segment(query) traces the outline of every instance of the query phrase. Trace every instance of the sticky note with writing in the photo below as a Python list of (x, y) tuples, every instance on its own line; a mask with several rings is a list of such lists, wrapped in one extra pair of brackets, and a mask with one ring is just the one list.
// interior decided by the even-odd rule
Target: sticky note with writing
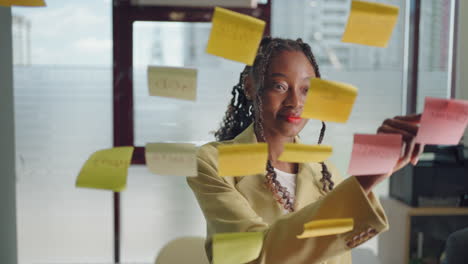
[(217, 147), (218, 151), (218, 176), (244, 176), (265, 173), (266, 169), (266, 164), (268, 156), (268, 145), (265, 143), (258, 143), (254, 144), (232, 144), (220, 145)]
[(281, 161), (290, 162), (306, 163), (307, 162), (321, 162), (327, 159), (331, 156), (332, 152), (332, 147), (325, 145), (310, 145), (300, 144), (288, 143), (284, 145), (284, 149), (278, 159)]
[(342, 42), (346, 42), (381, 47), (386, 47), (391, 36), (397, 21), (399, 10), (397, 6), (353, 0), (351, 5), (351, 9), (346, 28), (342, 38)]
[(194, 144), (186, 143), (147, 143), (145, 149), (146, 164), (149, 170), (157, 175), (178, 176), (197, 176), (197, 170), (196, 147)]
[(468, 123), (468, 100), (446, 99), (440, 98), (426, 97), (425, 100), (424, 110), (421, 117), (420, 126), (416, 138), (416, 142), (426, 144), (433, 144), (450, 145), (459, 143)]
[(354, 134), (354, 142), (348, 172), (348, 174), (357, 176), (362, 175), (383, 174), (391, 172), (396, 164), (401, 154), (403, 143), (401, 134), (386, 134), (383, 133), (379, 134)]
[(83, 166), (76, 180), (76, 187), (80, 187), (104, 189), (112, 190), (116, 192), (122, 191), (126, 186), (128, 170), (133, 153), (134, 147), (116, 147), (114, 148), (101, 150), (93, 153)]
[(338, 122), (343, 123), (347, 121), (351, 113), (358, 91), (356, 87), (348, 84), (316, 78), (312, 78), (310, 82), (310, 86), (309, 90), (301, 117), (306, 118), (316, 119), (324, 121)]
[(173, 67), (153, 66), (149, 66), (147, 71), (149, 94), (152, 96), (157, 96), (175, 98), (192, 101), (196, 100), (197, 74), (197, 70), (191, 68)]
[(259, 257), (263, 244), (263, 232), (240, 232), (238, 233), (219, 233), (213, 235), (213, 243), (212, 248), (213, 252), (213, 264), (233, 264), (246, 263), (256, 259)]
[(44, 0), (0, 0), (0, 6), (28, 6), (35, 7), (46, 6), (46, 4)]
[(337, 218), (335, 219), (331, 219), (315, 220), (304, 224), (304, 229), (303, 233), (297, 236), (297, 238), (302, 239), (306, 238), (323, 236), (341, 234), (347, 232), (352, 231), (354, 227), (354, 222), (353, 218)]
[(218, 7), (216, 7), (213, 15), (212, 26), (206, 52), (218, 56), (231, 60), (237, 61), (249, 65), (253, 64), (263, 33), (265, 25), (264, 21), (242, 14)]

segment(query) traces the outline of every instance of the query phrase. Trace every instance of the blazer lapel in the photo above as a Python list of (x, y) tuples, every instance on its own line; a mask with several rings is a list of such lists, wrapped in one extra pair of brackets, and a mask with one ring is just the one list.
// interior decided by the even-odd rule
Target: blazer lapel
[[(243, 196), (248, 200), (252, 207), (266, 222), (271, 223), (280, 215), (282, 214), (282, 209), (279, 203), (275, 201), (271, 192), (267, 188), (265, 184), (265, 178), (266, 170), (264, 174), (259, 174), (239, 177), (235, 177), (236, 187)], [(235, 144), (257, 143), (258, 142), (254, 133), (253, 124), (252, 124), (247, 128), (233, 140)]]
[[(298, 173), (296, 179), (296, 195), (294, 203), (294, 207), (295, 211), (299, 210), (309, 204), (318, 200), (326, 194), (320, 187), (321, 185), (320, 181), (321, 175), (321, 165), (318, 163), (299, 163)], [(295, 142), (299, 144), (301, 143), (300, 137), (296, 135)]]
[[(258, 174), (254, 175), (239, 177), (235, 177), (236, 188), (238, 189), (249, 202), (257, 213), (263, 217), (268, 222), (273, 221), (279, 215), (283, 214), (283, 210), (280, 204), (274, 200), (272, 193), (265, 187), (265, 174)], [(299, 163), (298, 173), (296, 179), (296, 195), (294, 205), (295, 212), (309, 204), (318, 200), (326, 194), (321, 188), (320, 177), (321, 179), (321, 165), (318, 163)], [(252, 124), (247, 128), (232, 141), (235, 143), (256, 143), (258, 142), (254, 133), (253, 124)], [(300, 143), (299, 137), (295, 137), (295, 142)], [(273, 212), (270, 208), (274, 208)]]
[(295, 211), (299, 210), (309, 204), (318, 200), (326, 194), (320, 187), (320, 180), (321, 165), (318, 163), (299, 163), (299, 169), (298, 174), (296, 180), (296, 197), (294, 207)]
[(258, 142), (255, 135), (254, 131), (253, 124), (251, 124), (242, 132), (233, 139), (234, 143), (256, 143)]

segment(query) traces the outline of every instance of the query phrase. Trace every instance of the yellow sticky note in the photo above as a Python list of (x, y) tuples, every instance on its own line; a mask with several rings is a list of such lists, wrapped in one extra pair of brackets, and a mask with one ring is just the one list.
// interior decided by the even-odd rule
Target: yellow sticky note
[(127, 175), (133, 153), (134, 147), (114, 147), (116, 148), (101, 150), (93, 153), (83, 166), (76, 180), (76, 187), (95, 188), (112, 190), (116, 192), (122, 191), (126, 187)]
[(338, 219), (333, 219), (317, 220), (309, 222), (304, 225), (304, 232), (296, 237), (300, 239), (314, 237), (332, 235), (341, 234), (353, 230), (354, 226), (354, 220), (351, 218), (336, 218)]
[(268, 156), (268, 145), (265, 143), (258, 143), (254, 144), (240, 144), (222, 145), (218, 146), (218, 176), (244, 176), (265, 173), (266, 169), (266, 164)]
[(146, 164), (149, 170), (157, 175), (178, 176), (196, 176), (197, 174), (196, 146), (194, 144), (186, 143), (147, 143), (145, 149)]
[(325, 145), (310, 145), (300, 144), (288, 143), (284, 145), (284, 149), (278, 159), (281, 161), (290, 162), (306, 163), (309, 162), (321, 162), (329, 158), (332, 154), (332, 147)]
[(242, 14), (218, 7), (216, 7), (214, 13), (212, 21), (212, 27), (206, 51), (208, 53), (228, 59), (251, 65), (253, 64), (263, 33), (265, 26), (265, 22), (261, 20)]
[(347, 121), (351, 113), (358, 92), (357, 88), (351, 85), (343, 83), (325, 80), (317, 78), (313, 78), (310, 82), (310, 87), (301, 117), (306, 118), (343, 123)]
[(212, 247), (213, 253), (213, 264), (237, 264), (246, 263), (256, 259), (259, 257), (263, 244), (263, 232), (241, 232), (239, 233), (220, 233), (213, 235), (213, 243)]
[(44, 0), (0, 0), (0, 6), (46, 6), (46, 4)]
[(181, 99), (195, 101), (196, 99), (197, 77), (197, 70), (192, 68), (178, 67), (149, 66), (147, 71), (149, 94), (152, 96), (157, 96)]
[(387, 47), (387, 45), (397, 21), (399, 10), (397, 6), (353, 0), (351, 5), (351, 9), (346, 28), (342, 38), (342, 42), (346, 42), (381, 47)]

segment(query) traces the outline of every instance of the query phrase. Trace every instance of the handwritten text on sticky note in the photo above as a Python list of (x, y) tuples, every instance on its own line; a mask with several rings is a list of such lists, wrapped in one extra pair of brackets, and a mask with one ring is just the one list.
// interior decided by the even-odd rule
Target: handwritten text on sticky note
[(149, 170), (157, 175), (178, 176), (196, 176), (197, 174), (196, 146), (194, 144), (184, 143), (148, 143), (145, 148), (146, 163)]
[(127, 176), (134, 148), (132, 147), (116, 147), (116, 148), (101, 150), (93, 153), (83, 166), (77, 178), (76, 183), (77, 187), (95, 188), (112, 190), (118, 192), (123, 190), (126, 186)]
[(353, 147), (348, 172), (348, 174), (357, 176), (362, 175), (382, 174), (391, 172), (399, 159), (401, 154), (403, 143), (401, 134), (386, 134), (382, 133), (380, 134), (355, 134)]
[(316, 119), (324, 121), (329, 121), (343, 123), (347, 121), (351, 113), (358, 91), (357, 87), (347, 84), (338, 82), (325, 80), (317, 78), (313, 78), (310, 82), (310, 86), (309, 90), (301, 117), (306, 118)]
[(212, 248), (213, 252), (213, 264), (233, 264), (246, 263), (256, 259), (259, 257), (263, 244), (263, 232), (240, 232), (238, 233), (218, 233), (213, 236), (213, 244)]
[(416, 142), (426, 144), (433, 144), (450, 145), (459, 143), (468, 124), (468, 100), (445, 99), (441, 98), (426, 97), (424, 109), (421, 119), (420, 126), (416, 138)]
[(227, 144), (218, 146), (218, 176), (244, 176), (265, 173), (266, 169), (266, 164), (268, 156), (268, 145), (265, 143), (258, 143), (254, 144)]
[(320, 162), (324, 161), (330, 157), (332, 153), (332, 147), (325, 145), (310, 145), (300, 144), (288, 143), (284, 145), (284, 149), (278, 159), (281, 161), (292, 162), (304, 163), (309, 162)]
[(354, 227), (354, 220), (351, 218), (338, 218), (336, 219), (331, 219), (315, 220), (304, 224), (304, 232), (296, 237), (300, 239), (314, 237), (332, 235), (341, 234), (347, 232), (352, 231)]
[(242, 14), (218, 7), (216, 7), (214, 13), (212, 23), (212, 27), (207, 47), (206, 52), (218, 56), (231, 60), (237, 61), (249, 65), (253, 64), (263, 33), (265, 22), (261, 20)]
[(197, 76), (197, 70), (191, 68), (171, 67), (153, 66), (149, 66), (147, 70), (149, 94), (153, 96), (157, 96), (182, 99), (185, 100), (196, 100)]
[(346, 42), (381, 47), (386, 47), (397, 21), (399, 10), (397, 6), (353, 0), (351, 5), (351, 9), (346, 28), (342, 38), (342, 42)]

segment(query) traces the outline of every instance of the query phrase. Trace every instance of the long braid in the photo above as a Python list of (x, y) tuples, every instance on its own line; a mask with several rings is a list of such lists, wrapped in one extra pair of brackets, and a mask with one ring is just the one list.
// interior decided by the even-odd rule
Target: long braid
[(232, 139), (239, 134), (245, 129), (253, 122), (254, 116), (253, 112), (252, 103), (247, 97), (244, 90), (244, 85), (245, 79), (249, 73), (251, 67), (246, 66), (240, 75), (239, 79), (239, 83), (234, 86), (232, 92), (232, 98), (227, 110), (223, 119), (222, 125), (219, 130), (215, 131), (215, 138), (219, 141), (228, 140)]
[[(256, 95), (255, 108), (256, 112), (255, 133), (262, 141), (266, 142), (263, 126), (262, 96), (264, 91), (265, 77), (268, 66), (273, 53), (280, 43), (276, 40), (267, 38), (263, 43), (266, 45), (264, 49), (260, 50), (258, 58), (258, 66), (253, 68), (254, 76), (260, 76), (259, 80), (257, 80), (258, 86)], [(272, 193), (275, 199), (279, 203), (287, 210), (291, 212), (294, 211), (294, 202), (290, 196), (290, 194), (285, 187), (281, 185), (277, 179), (277, 175), (271, 162), (268, 158), (266, 168), (267, 172), (266, 177), (266, 186)], [(254, 71), (258, 68), (258, 72)]]
[[(322, 172), (322, 177), (320, 181), (322, 182), (323, 186), (323, 191), (327, 191), (327, 187), (329, 192), (330, 191), (332, 190), (334, 186), (334, 182), (332, 181), (331, 176), (332, 176), (328, 169), (328, 168), (324, 162), (320, 162), (322, 169), (321, 174)], [(323, 140), (326, 128), (326, 124), (322, 121), (322, 126), (319, 137), (318, 144), (321, 144)], [(327, 185), (327, 181), (328, 182), (328, 186)]]
[[(305, 43), (299, 38), (297, 41), (298, 43), (301, 47), (303, 52), (309, 60), (311, 63), (315, 71), (316, 76), (319, 78), (321, 77), (320, 74), (319, 67), (309, 45)], [(323, 191), (330, 191), (334, 188), (334, 183), (331, 178), (331, 174), (328, 169), (328, 168), (324, 162), (320, 162), (322, 169), (321, 174), (322, 172), (322, 177), (320, 181), (322, 182), (323, 186)], [(326, 125), (322, 120), (322, 126), (319, 137), (318, 144), (321, 144), (323, 140), (325, 133), (326, 129)], [(327, 187), (327, 183), (328, 181), (328, 185)]]
[[(291, 51), (302, 51), (311, 63), (314, 69), (316, 77), (320, 78), (320, 74), (318, 65), (309, 45), (305, 43), (300, 39), (294, 40), (266, 37), (262, 39), (253, 67), (246, 67), (239, 78), (239, 83), (233, 89), (232, 93), (233, 97), (223, 120), (222, 126), (215, 134), (216, 140), (227, 140), (235, 137), (254, 121), (254, 127), (255, 133), (260, 140), (266, 142), (263, 126), (262, 97), (264, 91), (265, 79), (266, 73), (271, 59), (277, 52), (286, 50)], [(293, 211), (293, 202), (289, 195), (289, 192), (278, 182), (276, 173), (269, 159), (268, 159), (266, 167), (267, 172), (266, 177), (266, 183), (268, 187), (272, 192), (275, 198), (286, 210)], [(246, 98), (244, 87), (245, 77), (250, 73), (256, 84), (257, 91), (255, 100), (252, 102)], [(320, 181), (322, 182), (324, 191), (331, 191), (334, 186), (331, 175), (325, 163), (321, 161), (322, 171), (322, 177)], [(326, 128), (325, 123), (323, 121), (318, 143), (322, 144)]]
[[(266, 168), (267, 172), (266, 177), (266, 185), (269, 190), (273, 193), (275, 199), (287, 210), (291, 212), (294, 210), (294, 202), (290, 196), (290, 194), (285, 187), (281, 185), (277, 179), (277, 175), (271, 162), (268, 158)], [(262, 100), (260, 94), (261, 93), (257, 93), (256, 103), (257, 107), (256, 108), (257, 112), (255, 124), (255, 133), (262, 141), (266, 142), (266, 139), (264, 135), (263, 122)]]

